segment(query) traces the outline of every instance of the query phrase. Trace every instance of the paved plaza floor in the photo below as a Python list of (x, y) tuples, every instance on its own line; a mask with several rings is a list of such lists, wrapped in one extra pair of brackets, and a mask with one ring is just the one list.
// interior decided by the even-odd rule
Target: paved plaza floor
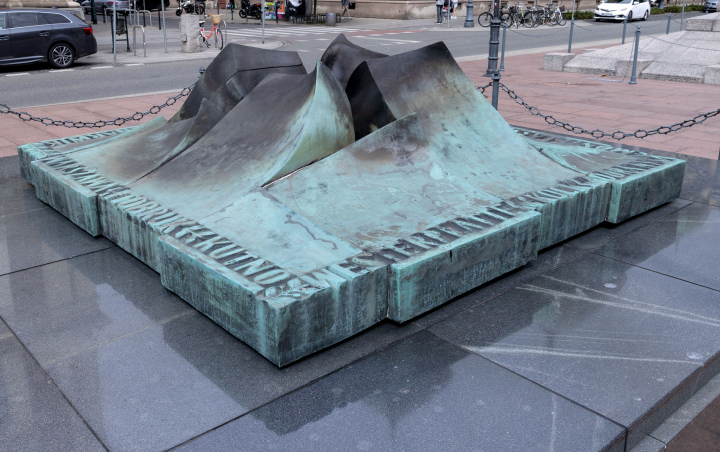
[[(720, 247), (720, 170), (718, 166), (717, 117), (701, 125), (653, 140), (621, 141), (626, 147), (644, 146), (688, 161), (681, 198), (616, 226), (602, 225), (540, 253), (538, 259), (403, 325), (386, 322), (281, 370), (162, 287), (158, 274), (107, 240), (93, 238), (35, 197), (34, 188), (20, 177), (16, 145), (83, 133), (62, 127), (53, 128), (0, 115), (0, 444), (11, 450), (203, 450), (282, 451), (593, 450), (719, 450), (720, 284), (716, 262)], [(680, 121), (718, 107), (720, 87), (643, 80), (634, 86), (589, 79), (584, 74), (542, 73), (542, 54), (507, 58), (504, 83), (541, 109), (588, 128), (652, 128)], [(31, 108), (29, 113), (61, 119), (99, 120), (129, 115), (163, 102), (170, 94), (155, 95)], [(552, 130), (504, 97), (499, 110), (512, 125)], [(461, 66), (476, 84), (484, 84), (482, 62), (464, 62)], [(162, 111), (169, 118), (178, 104)]]

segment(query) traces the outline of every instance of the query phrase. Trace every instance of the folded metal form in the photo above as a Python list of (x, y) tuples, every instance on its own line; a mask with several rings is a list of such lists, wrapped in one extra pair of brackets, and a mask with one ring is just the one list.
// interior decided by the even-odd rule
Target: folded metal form
[(311, 74), (306, 74), (295, 54), (230, 45), (214, 60), (181, 110), (169, 121), (159, 118), (142, 126), (20, 146), (21, 174), (36, 186), (37, 196), (94, 236), (104, 235), (160, 273), (162, 284), (280, 367), (351, 336), (387, 318), (402, 323), (536, 258), (538, 251), (604, 222), (619, 222), (680, 196), (685, 161), (646, 155), (584, 140), (574, 145), (560, 145), (514, 131), (473, 86), (442, 43), (394, 56), (385, 56), (354, 45), (341, 35), (331, 46)]

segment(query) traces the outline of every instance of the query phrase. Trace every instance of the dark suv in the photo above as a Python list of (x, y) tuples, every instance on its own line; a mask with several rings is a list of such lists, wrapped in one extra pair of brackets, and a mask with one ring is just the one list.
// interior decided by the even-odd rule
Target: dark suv
[(66, 68), (72, 65), (77, 58), (97, 53), (97, 43), (91, 26), (70, 12), (51, 9), (23, 9), (21, 10), (6, 10), (0, 11), (0, 65), (22, 64), (47, 61), (55, 68)]

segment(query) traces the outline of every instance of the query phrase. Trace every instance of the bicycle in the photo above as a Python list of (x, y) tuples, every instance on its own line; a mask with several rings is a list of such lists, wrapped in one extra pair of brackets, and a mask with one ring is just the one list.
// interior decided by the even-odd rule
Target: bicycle
[(202, 40), (206, 45), (209, 49), (210, 45), (209, 39), (215, 34), (216, 40), (216, 45), (221, 51), (224, 44), (222, 32), (218, 26), (222, 19), (222, 15), (216, 15), (210, 14), (209, 16), (212, 21), (212, 26), (208, 34), (205, 35), (204, 21), (200, 21), (200, 30), (199, 32)]
[[(478, 17), (478, 24), (482, 27), (488, 27), (490, 24), (493, 17), (493, 12), (483, 12)], [(505, 8), (501, 8), (500, 15), (500, 20), (508, 23), (508, 27), (512, 25), (512, 21), (513, 15), (508, 11), (504, 11)], [(491, 7), (494, 8), (495, 4)]]

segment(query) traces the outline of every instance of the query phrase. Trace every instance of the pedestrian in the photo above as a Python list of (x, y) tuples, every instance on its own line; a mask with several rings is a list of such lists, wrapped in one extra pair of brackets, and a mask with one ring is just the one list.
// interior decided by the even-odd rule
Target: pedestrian
[(437, 16), (437, 24), (442, 24), (443, 20), (443, 8), (447, 0), (436, 0)]
[(351, 20), (350, 14), (349, 12), (350, 0), (341, 0), (341, 3), (343, 8), (343, 12), (342, 12), (340, 17), (342, 18), (342, 17), (346, 12), (348, 20)]
[(456, 12), (458, 4), (458, 0), (451, 0), (451, 4), (452, 18), (453, 20), (457, 20), (457, 17)]

